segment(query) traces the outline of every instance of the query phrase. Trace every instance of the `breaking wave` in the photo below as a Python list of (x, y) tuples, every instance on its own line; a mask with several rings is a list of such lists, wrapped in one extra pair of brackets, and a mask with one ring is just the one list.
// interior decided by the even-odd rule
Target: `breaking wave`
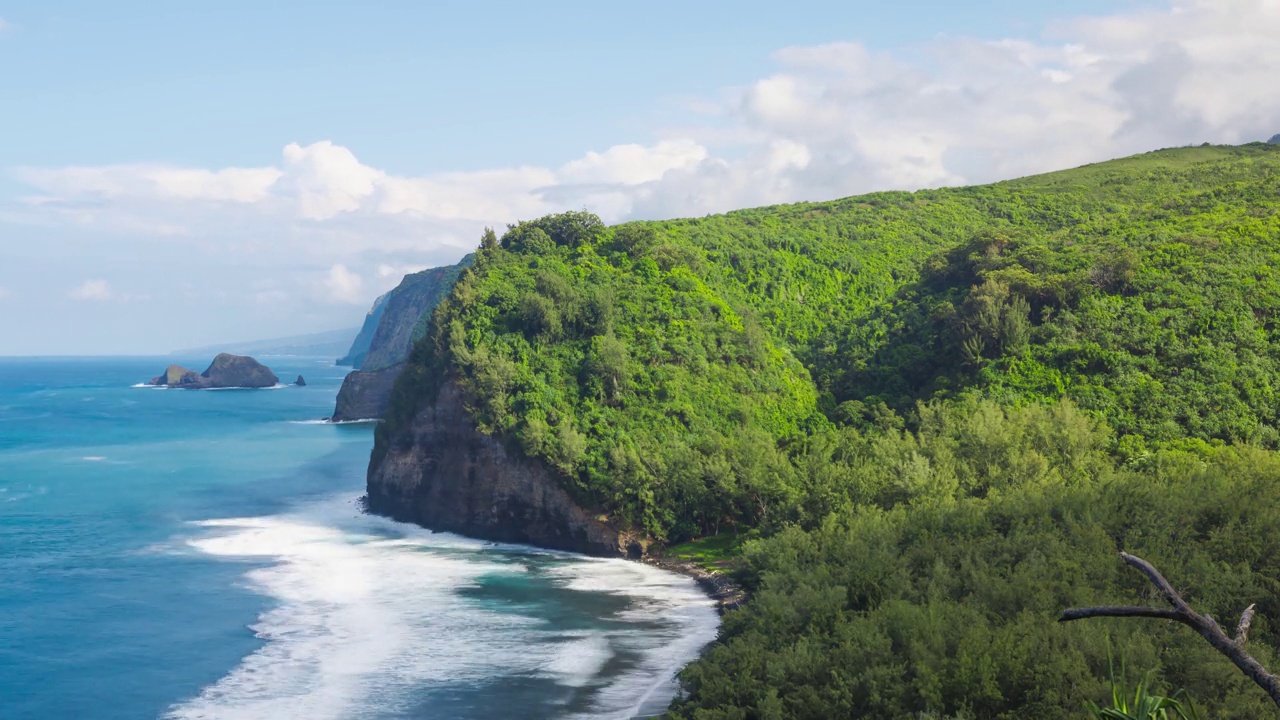
[[(713, 605), (689, 579), (637, 563), (587, 558), (440, 534), (362, 514), (349, 497), (283, 515), (212, 520), (196, 523), (200, 534), (187, 544), (209, 557), (252, 562), (244, 577), (250, 588), (275, 602), (250, 628), (264, 644), (221, 679), (169, 711), (169, 718), (269, 718), (430, 717), (435, 697), (456, 696), (496, 682), (544, 683), (543, 708), (526, 708), (531, 717), (630, 717), (663, 709), (672, 697), (674, 674), (715, 637), (718, 621)], [(501, 588), (524, 588), (518, 599), (503, 598)], [(456, 717), (459, 707), (451, 706), (438, 717)]]

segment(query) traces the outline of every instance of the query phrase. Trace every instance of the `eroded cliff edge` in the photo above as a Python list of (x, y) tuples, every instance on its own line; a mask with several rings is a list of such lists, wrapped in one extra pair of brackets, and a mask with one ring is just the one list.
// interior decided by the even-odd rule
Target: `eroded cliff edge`
[(645, 549), (640, 539), (579, 507), (552, 472), (540, 462), (509, 451), (498, 438), (477, 431), (466, 408), (463, 393), (454, 381), (445, 381), (432, 401), (419, 408), (412, 421), (389, 439), (385, 452), (372, 458), (367, 478), (368, 510), (439, 531), (448, 531), (489, 540), (520, 543), (599, 556), (641, 556)]
[(336, 399), (335, 410), (331, 420), (337, 422), (380, 419), (385, 415), (395, 381), (404, 367), (404, 363), (399, 363), (389, 367), (373, 371), (353, 371), (346, 376)]

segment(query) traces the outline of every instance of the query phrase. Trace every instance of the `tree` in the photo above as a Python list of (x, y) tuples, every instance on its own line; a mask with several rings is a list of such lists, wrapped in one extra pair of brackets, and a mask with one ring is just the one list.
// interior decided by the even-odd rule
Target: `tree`
[(600, 382), (605, 396), (612, 399), (618, 397), (625, 388), (629, 373), (630, 356), (625, 344), (611, 334), (592, 337), (591, 347), (587, 360), (586, 368), (589, 375)]

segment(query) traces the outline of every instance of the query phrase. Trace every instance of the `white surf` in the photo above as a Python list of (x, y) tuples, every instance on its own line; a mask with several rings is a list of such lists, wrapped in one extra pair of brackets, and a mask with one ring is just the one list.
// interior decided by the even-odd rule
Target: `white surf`
[[(519, 678), (545, 679), (575, 692), (575, 707), (549, 708), (549, 717), (628, 718), (662, 711), (672, 696), (675, 674), (715, 637), (718, 621), (713, 605), (690, 579), (624, 560), (600, 560), (470, 540), (360, 514), (350, 497), (284, 515), (204, 521), (189, 546), (212, 557), (254, 563), (244, 576), (249, 588), (272, 599), (274, 605), (251, 626), (264, 645), (199, 695), (170, 709), (169, 718), (241, 720), (303, 716), (312, 720), (397, 717), (419, 706), (433, 690)], [(485, 579), (527, 577), (531, 572), (553, 587), (590, 594), (625, 597), (622, 608), (591, 629), (558, 630), (528, 606), (497, 607), (464, 593)], [(622, 669), (607, 667), (619, 655), (631, 658)]]

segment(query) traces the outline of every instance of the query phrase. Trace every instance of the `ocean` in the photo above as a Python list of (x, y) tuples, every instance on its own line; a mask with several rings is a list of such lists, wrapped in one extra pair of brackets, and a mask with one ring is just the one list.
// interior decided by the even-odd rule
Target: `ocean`
[[(688, 578), (622, 560), (595, 559), (432, 532), (364, 514), (359, 505), (372, 438), (371, 424), (324, 424), (345, 371), (324, 359), (263, 357), (283, 381), (304, 374), (308, 386), (257, 390), (183, 391), (140, 386), (173, 358), (0, 359), (0, 718), (7, 720), (176, 718), (368, 718), (631, 718), (661, 713), (676, 690), (673, 675), (715, 637), (719, 620), (712, 604)], [(177, 361), (202, 370), (209, 358)]]

